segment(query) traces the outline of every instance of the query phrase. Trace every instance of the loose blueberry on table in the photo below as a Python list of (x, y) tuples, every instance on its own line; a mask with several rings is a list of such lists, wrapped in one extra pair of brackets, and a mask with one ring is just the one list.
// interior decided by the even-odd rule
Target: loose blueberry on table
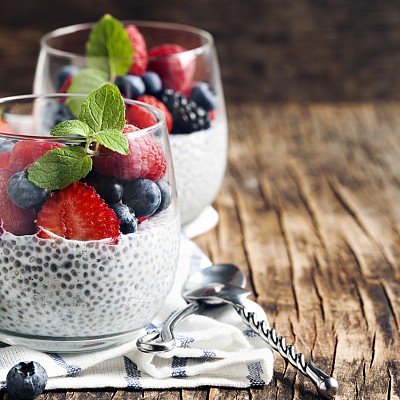
[(42, 393), (46, 386), (48, 377), (45, 369), (38, 363), (34, 361), (23, 361), (11, 368), (7, 375), (6, 380), (7, 389), (11, 397), (11, 400), (28, 400), (33, 399)]

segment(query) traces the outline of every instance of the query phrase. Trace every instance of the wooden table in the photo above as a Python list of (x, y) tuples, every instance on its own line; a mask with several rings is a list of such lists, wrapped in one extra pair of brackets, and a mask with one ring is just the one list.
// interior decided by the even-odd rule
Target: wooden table
[[(320, 368), (338, 379), (341, 386), (337, 399), (400, 399), (400, 340), (399, 335), (400, 313), (400, 206), (400, 103), (373, 103), (255, 104), (229, 107), (230, 135), (229, 164), (223, 187), (215, 205), (220, 215), (220, 222), (216, 229), (197, 238), (196, 242), (216, 261), (234, 262), (246, 271), (255, 300), (265, 309), (272, 325), (283, 335)], [(69, 392), (65, 391), (45, 393), (40, 399), (174, 399), (179, 400), (244, 399), (317, 399), (315, 389), (309, 380), (289, 366), (277, 354), (274, 379), (266, 388), (242, 390), (223, 388), (179, 389), (167, 391), (133, 391), (117, 390)]]

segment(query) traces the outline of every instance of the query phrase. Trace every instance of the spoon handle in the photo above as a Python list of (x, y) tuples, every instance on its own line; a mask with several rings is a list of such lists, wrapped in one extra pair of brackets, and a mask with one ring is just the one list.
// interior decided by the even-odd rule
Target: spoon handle
[(235, 309), (241, 317), (244, 323), (260, 335), (260, 337), (268, 343), (274, 350), (278, 352), (296, 368), (305, 375), (309, 377), (314, 384), (318, 392), (322, 395), (330, 398), (335, 396), (339, 386), (337, 381), (318, 368), (311, 362), (306, 362), (303, 353), (297, 353), (296, 355), (293, 345), (286, 346), (285, 337), (278, 337), (275, 329), (269, 328), (266, 320), (258, 321), (256, 314), (250, 311), (242, 305), (234, 304)]
[(183, 319), (199, 310), (203, 306), (198, 302), (192, 302), (187, 304), (184, 308), (178, 310), (169, 317), (165, 322), (161, 330), (162, 331), (153, 330), (138, 339), (136, 343), (137, 347), (140, 351), (148, 353), (157, 352), (166, 352), (172, 350), (175, 346), (175, 338), (173, 332), (177, 325), (182, 322)]

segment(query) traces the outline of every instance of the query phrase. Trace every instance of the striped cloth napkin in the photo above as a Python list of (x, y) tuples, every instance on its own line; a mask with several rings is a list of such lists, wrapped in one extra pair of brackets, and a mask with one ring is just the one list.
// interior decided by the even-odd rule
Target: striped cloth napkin
[[(116, 347), (95, 352), (81, 353), (46, 353), (19, 346), (4, 346), (0, 348), (0, 389), (4, 389), (7, 372), (14, 365), (22, 361), (38, 361), (46, 370), (49, 377), (46, 390), (56, 389), (125, 388), (143, 389), (192, 388), (202, 386), (220, 386), (241, 388), (267, 385), (272, 378), (274, 357), (273, 352), (261, 338), (243, 324), (233, 307), (224, 306), (213, 309), (209, 309), (202, 315), (191, 315), (179, 325), (175, 332), (178, 346), (168, 353), (149, 354), (140, 352), (136, 347), (136, 340)], [(190, 272), (210, 265), (210, 261), (200, 249), (190, 239), (182, 238), (179, 271), (176, 282), (161, 311), (149, 328), (158, 328), (169, 315), (186, 304), (180, 294), (184, 282)], [(253, 309), (261, 318), (266, 319), (262, 309), (255, 305)], [(146, 331), (138, 332), (138, 337), (142, 336)]]

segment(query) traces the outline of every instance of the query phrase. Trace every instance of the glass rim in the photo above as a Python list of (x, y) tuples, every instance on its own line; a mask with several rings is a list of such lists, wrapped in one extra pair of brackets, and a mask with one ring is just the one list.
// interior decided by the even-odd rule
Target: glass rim
[[(145, 128), (140, 128), (136, 131), (129, 132), (130, 135), (137, 136), (142, 136), (153, 130), (161, 129), (165, 131), (165, 136), (168, 133), (165, 115), (163, 111), (149, 104), (136, 100), (123, 98), (124, 103), (130, 105), (138, 105), (145, 108), (150, 111), (157, 121), (155, 124)], [(5, 104), (14, 102), (39, 99), (51, 99), (75, 97), (80, 97), (85, 98), (89, 95), (78, 93), (48, 93), (42, 94), (27, 94), (4, 97), (0, 98), (0, 107)], [(36, 135), (18, 134), (7, 132), (2, 132), (0, 129), (0, 138), (5, 139), (27, 140), (46, 141), (74, 142), (78, 143), (86, 140), (84, 138), (80, 139), (79, 137), (67, 136), (61, 136), (63, 137)]]
[[(214, 46), (214, 40), (212, 35), (207, 31), (200, 28), (184, 24), (170, 22), (154, 21), (128, 20), (119, 20), (123, 25), (132, 24), (136, 26), (140, 31), (140, 27), (161, 28), (171, 30), (182, 31), (191, 33), (205, 39), (205, 43), (193, 49), (186, 50), (186, 51), (166, 56), (159, 56), (149, 57), (149, 59), (153, 59), (169, 57), (180, 57), (185, 55), (189, 55), (194, 57), (210, 49)], [(48, 40), (64, 36), (87, 29), (92, 29), (98, 22), (87, 22), (85, 23), (75, 24), (61, 27), (46, 33), (41, 37), (40, 42), (41, 49), (45, 49), (50, 54), (61, 57), (73, 59), (73, 58), (86, 59), (86, 54), (79, 54), (57, 49), (49, 45)]]

